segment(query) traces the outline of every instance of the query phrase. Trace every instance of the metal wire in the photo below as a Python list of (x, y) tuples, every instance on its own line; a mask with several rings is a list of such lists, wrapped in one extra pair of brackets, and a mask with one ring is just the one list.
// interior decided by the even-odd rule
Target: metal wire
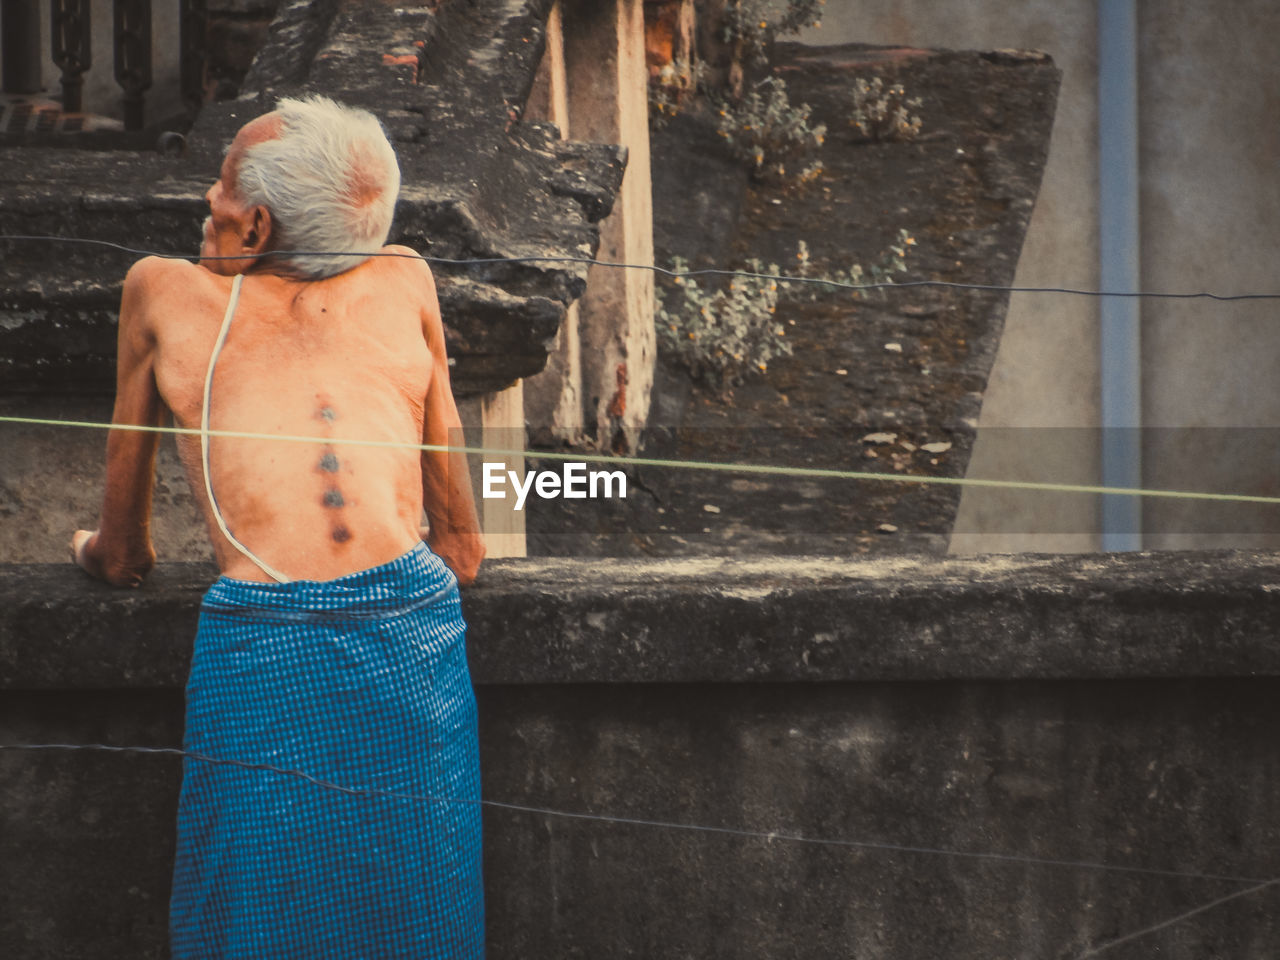
[(1221, 897), (1164, 921), (1114, 939), (1080, 954), (1077, 960), (1084, 960), (1101, 954), (1116, 946), (1169, 927), (1231, 901), (1260, 892), (1265, 889), (1280, 884), (1280, 878), (1273, 878), (1246, 889)]
[(299, 770), (208, 755), (174, 748), (122, 747), (102, 744), (0, 744), (0, 750), (44, 750), (89, 751), (178, 756), (212, 764), (229, 765), (297, 778), (322, 788), (358, 796), (374, 796), (418, 802), (467, 804), (564, 819), (737, 837), (746, 839), (786, 842), (888, 853), (920, 855), (991, 862), (1105, 872), (1109, 873), (1251, 884), (1246, 888), (1214, 899), (1168, 919), (1095, 946), (1078, 955), (1077, 960), (1089, 960), (1117, 946), (1170, 927), (1222, 905), (1280, 884), (1280, 878), (1261, 880), (1254, 878), (1021, 855), (950, 850), (925, 846), (814, 837), (779, 831), (759, 831), (640, 818), (612, 816), (491, 800), (474, 800), (342, 786)]
[[(1090, 485), (894, 474), (875, 472), (672, 460), (473, 447), (441, 446), (349, 439), (342, 443), (534, 458), (693, 469), (827, 479), (866, 480), (1026, 490), (1046, 492), (1186, 499), (1278, 505), (1280, 497), (1142, 488), (1124, 488)], [(1058, 287), (1011, 287), (943, 281), (919, 281), (855, 284), (804, 277), (711, 269), (678, 272), (646, 264), (615, 263), (587, 258), (538, 256), (507, 258), (458, 259), (421, 257), (417, 254), (378, 252), (366, 256), (422, 259), (430, 263), (454, 265), (484, 265), (511, 262), (561, 262), (646, 270), (675, 278), (709, 275), (763, 279), (791, 283), (820, 284), (853, 290), (930, 286), (998, 292), (1058, 293), (1098, 297), (1145, 297), (1226, 301), (1280, 299), (1280, 294), (1236, 294), (1091, 291)], [(100, 246), (135, 255), (172, 259), (237, 260), (282, 256), (347, 256), (352, 254), (314, 251), (278, 251), (241, 257), (224, 256), (199, 258), (186, 254), (163, 253), (90, 238), (3, 234), (0, 241), (74, 243)], [(176, 428), (105, 424), (94, 422), (0, 416), (0, 422), (184, 434), (198, 431)], [(210, 436), (284, 440), (294, 442), (324, 442), (317, 438), (211, 430)]]
[(390, 798), (416, 802), (466, 804), (567, 819), (731, 836), (770, 841), (781, 841), (831, 847), (861, 849), (891, 853), (912, 854), (1160, 877), (1264, 885), (1278, 881), (1261, 881), (1255, 877), (1215, 874), (1013, 854), (961, 851), (917, 845), (813, 837), (781, 831), (761, 831), (581, 812), (492, 800), (475, 800), (343, 786), (295, 769), (208, 755), (179, 749), (95, 744), (21, 744), (0, 744), (0, 750), (44, 750), (91, 751), (179, 756), (213, 764), (234, 766), (297, 778), (317, 786), (351, 795)]
[(614, 268), (645, 270), (672, 278), (707, 276), (735, 277), (824, 286), (855, 291), (929, 287), (996, 292), (1056, 294), (1095, 297), (1173, 299), (1206, 299), (1221, 302), (1280, 299), (1280, 293), (1220, 294), (1206, 291), (1187, 293), (1152, 291), (1101, 291), (1052, 286), (1007, 286), (934, 280), (886, 281), (858, 284), (819, 278), (718, 269), (676, 271), (652, 265), (605, 261), (585, 257), (535, 256), (457, 259), (391, 252), (274, 251), (253, 255), (201, 257), (197, 255), (146, 250), (99, 239), (34, 235), (16, 235), (2, 234), (0, 241), (69, 243), (101, 246), (134, 255), (186, 260), (241, 260), (280, 257), (364, 256), (421, 259), (429, 263), (454, 266), (476, 266), (506, 263), (573, 263)]

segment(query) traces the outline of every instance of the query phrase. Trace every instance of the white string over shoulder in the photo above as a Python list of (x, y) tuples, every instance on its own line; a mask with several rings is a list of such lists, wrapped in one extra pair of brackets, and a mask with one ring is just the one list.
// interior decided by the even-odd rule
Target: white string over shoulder
[(203, 472), (206, 493), (218, 528), (231, 544), (269, 576), (278, 582), (287, 583), (290, 579), (261, 560), (239, 541), (231, 532), (225, 523), (213, 491), (210, 472), (210, 414), (212, 381), (217, 360), (227, 337), (237, 306), (244, 274), (237, 274), (234, 279), (228, 303), (219, 333), (209, 360), (204, 386), (200, 436)]

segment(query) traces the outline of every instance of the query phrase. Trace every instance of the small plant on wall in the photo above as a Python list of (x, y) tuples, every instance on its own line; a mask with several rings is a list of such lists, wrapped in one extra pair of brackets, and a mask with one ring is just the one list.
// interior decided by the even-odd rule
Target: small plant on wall
[[(767, 67), (773, 41), (780, 35), (797, 33), (805, 27), (819, 26), (823, 0), (682, 0), (655, 0), (645, 3), (646, 55), (650, 78), (650, 119), (657, 127), (687, 107), (690, 100), (723, 97), (736, 101), (742, 96), (745, 79)], [(684, 20), (692, 8), (692, 20)]]
[(922, 126), (921, 118), (910, 111), (922, 104), (922, 99), (908, 97), (902, 84), (895, 83), (887, 86), (882, 78), (877, 76), (870, 79), (856, 78), (853, 87), (849, 124), (867, 139), (882, 141), (905, 141), (914, 139), (919, 133)]
[(739, 50), (746, 66), (756, 66), (766, 61), (770, 40), (779, 35), (798, 33), (803, 28), (820, 26), (820, 14), (826, 0), (789, 0), (780, 11), (777, 3), (770, 0), (730, 0), (724, 7), (721, 23), (721, 40)]
[[(856, 263), (817, 275), (811, 267), (809, 248), (803, 240), (799, 242), (793, 276), (834, 282), (830, 284), (776, 280), (782, 273), (776, 264), (763, 265), (758, 259), (748, 260), (743, 272), (764, 276), (734, 276), (717, 289), (706, 289), (692, 276), (673, 277), (665, 293), (656, 287), (655, 320), (659, 347), (663, 354), (712, 388), (723, 393), (749, 376), (766, 373), (771, 360), (792, 354), (792, 343), (786, 336), (786, 326), (777, 316), (780, 303), (835, 297), (864, 298), (866, 291), (840, 286), (891, 282), (894, 274), (907, 271), (906, 258), (915, 241), (906, 230), (899, 230), (896, 240), (868, 268)], [(690, 267), (684, 258), (674, 257), (668, 269), (677, 274), (686, 273)]]
[[(766, 373), (770, 360), (793, 352), (782, 325), (776, 318), (779, 288), (775, 280), (735, 276), (719, 289), (705, 290), (694, 277), (673, 277), (667, 296), (656, 304), (656, 323), (659, 348), (670, 358), (715, 389), (724, 391), (753, 373)], [(777, 264), (763, 265), (759, 260), (747, 260), (747, 272), (777, 275)], [(670, 270), (680, 274), (688, 270), (688, 262), (677, 256), (670, 263)]]
[(849, 288), (872, 284), (894, 283), (894, 274), (907, 272), (907, 258), (910, 248), (916, 245), (916, 241), (907, 230), (900, 228), (894, 241), (867, 269), (855, 261), (846, 268), (836, 268), (821, 274), (815, 273), (812, 268), (809, 247), (803, 239), (798, 242), (796, 276), (830, 283), (782, 283), (788, 299), (806, 299), (812, 302), (825, 297), (841, 297), (864, 298), (867, 291)]
[(700, 62), (693, 66), (684, 60), (674, 60), (661, 68), (650, 80), (648, 89), (649, 101), (649, 119), (651, 128), (662, 127), (673, 117), (679, 114), (705, 83), (707, 72), (705, 65)]
[(804, 183), (816, 178), (823, 168), (817, 155), (824, 141), (826, 128), (823, 124), (810, 125), (811, 110), (807, 104), (793, 105), (788, 95), (785, 82), (778, 77), (765, 77), (736, 104), (725, 99), (717, 108), (717, 131), (738, 158), (746, 164), (757, 181), (772, 183)]

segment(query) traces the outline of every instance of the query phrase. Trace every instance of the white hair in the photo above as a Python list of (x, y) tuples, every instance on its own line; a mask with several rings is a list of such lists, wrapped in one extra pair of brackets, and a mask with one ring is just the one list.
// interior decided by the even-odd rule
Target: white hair
[(344, 106), (319, 95), (300, 99), (282, 99), (275, 110), (281, 123), (278, 137), (256, 143), (245, 151), (237, 167), (237, 191), (248, 206), (265, 205), (273, 219), (274, 248), (285, 251), (341, 251), (347, 256), (283, 256), (278, 260), (291, 272), (312, 280), (332, 276), (359, 265), (384, 245), (389, 232), (400, 183), (400, 173), (395, 154), (378, 120), (366, 110)]

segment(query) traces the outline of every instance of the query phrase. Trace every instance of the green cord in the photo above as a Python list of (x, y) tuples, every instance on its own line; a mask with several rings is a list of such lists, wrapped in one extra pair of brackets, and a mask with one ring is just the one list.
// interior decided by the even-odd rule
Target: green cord
[[(1085, 494), (1097, 494), (1280, 505), (1280, 497), (1269, 496), (1041, 482), (926, 476), (818, 468), (777, 466), (699, 461), (688, 461), (569, 452), (557, 452), (465, 446), (421, 444), (407, 442), (290, 435), (221, 430), (208, 432), (210, 437), (411, 449), (427, 452), (455, 452), (499, 456), (518, 456), (538, 459), (701, 470), (716, 472), (827, 479), (879, 481)], [(164, 434), (199, 436), (201, 430), (194, 428), (125, 425), (95, 422), (0, 416), (0, 422), (30, 425), (123, 430)]]

